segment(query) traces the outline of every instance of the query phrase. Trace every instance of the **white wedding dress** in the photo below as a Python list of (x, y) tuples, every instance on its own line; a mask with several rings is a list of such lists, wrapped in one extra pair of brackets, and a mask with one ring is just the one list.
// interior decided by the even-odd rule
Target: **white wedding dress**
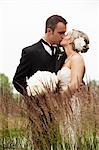
[(71, 81), (71, 69), (65, 66), (66, 67), (62, 67), (62, 69), (58, 71), (57, 76), (57, 77), (60, 82), (60, 87), (63, 89), (65, 89), (63, 88), (67, 86), (65, 85), (69, 85)]
[[(80, 124), (80, 105), (78, 97), (77, 98), (74, 94), (70, 99), (69, 101), (72, 109), (72, 114), (70, 115), (74, 116), (71, 118), (73, 118), (72, 123), (69, 118), (67, 119), (66, 117), (66, 121), (65, 119), (63, 124), (64, 128), (63, 130), (65, 129), (65, 125), (67, 129), (67, 125), (68, 127), (68, 131), (70, 138), (71, 139), (73, 144), (77, 141), (74, 140), (76, 140), (76, 136), (77, 124), (81, 125)], [(66, 66), (64, 67), (62, 67), (62, 69), (58, 71), (57, 76), (57, 77), (60, 82), (61, 89), (64, 90), (66, 87), (67, 86), (70, 84), (71, 80), (71, 69)], [(70, 125), (73, 123), (73, 126)], [(64, 132), (64, 131), (61, 131), (63, 132)]]
[[(66, 66), (64, 67), (62, 67), (62, 69), (58, 71), (57, 76), (57, 77), (60, 82), (60, 86), (62, 90), (66, 89), (66, 86), (70, 84), (71, 80), (71, 69)], [(79, 107), (79, 103), (78, 98), (74, 95), (72, 95), (71, 99), (71, 103), (73, 111), (75, 114), (76, 115), (80, 112)]]
[[(62, 68), (62, 69), (58, 71), (57, 76), (57, 77), (60, 82), (60, 86), (63, 91), (65, 89), (66, 91), (66, 85), (68, 89), (68, 86), (71, 82), (71, 69), (69, 67), (65, 66), (63, 67)], [(71, 99), (71, 103), (72, 109), (75, 115), (77, 116), (80, 112), (80, 107), (79, 104), (80, 106), (79, 102), (78, 97), (77, 97), (74, 95), (72, 95)]]

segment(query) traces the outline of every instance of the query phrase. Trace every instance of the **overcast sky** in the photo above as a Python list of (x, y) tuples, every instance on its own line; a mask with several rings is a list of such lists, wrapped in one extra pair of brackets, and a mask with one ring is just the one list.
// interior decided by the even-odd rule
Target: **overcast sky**
[(90, 50), (86, 53), (83, 55), (85, 60), (87, 72), (85, 76), (86, 79), (86, 77), (92, 79), (99, 80), (99, 0), (0, 0), (0, 73), (4, 73), (9, 77), (10, 81), (12, 81), (16, 68), (19, 63), (20, 58), (21, 56), (21, 52), (23, 48), (32, 44), (36, 42), (44, 35), (45, 27), (45, 22), (47, 18), (51, 15), (56, 14), (61, 15), (67, 20), (68, 24), (68, 31), (72, 29), (73, 28), (81, 30), (87, 33), (90, 39)]

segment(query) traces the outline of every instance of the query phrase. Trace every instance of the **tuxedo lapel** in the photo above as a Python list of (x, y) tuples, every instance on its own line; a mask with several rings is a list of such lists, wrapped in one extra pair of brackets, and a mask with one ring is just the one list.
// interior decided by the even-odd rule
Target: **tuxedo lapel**
[(55, 72), (57, 73), (59, 69), (61, 69), (62, 66), (66, 58), (66, 54), (64, 53), (60, 54), (60, 50), (59, 45), (57, 48), (56, 46), (56, 51), (55, 56), (51, 56), (45, 49), (41, 41), (40, 39), (38, 46), (38, 48), (40, 55), (39, 54), (40, 58), (39, 60), (41, 61), (41, 64), (45, 64), (45, 66), (47, 66), (46, 62), (50, 62), (51, 64), (51, 66), (53, 66)]
[(63, 65), (65, 60), (67, 57), (65, 52), (60, 53), (62, 52), (60, 52), (60, 47), (58, 45), (56, 52), (56, 67), (55, 71), (57, 74), (58, 70), (60, 70)]

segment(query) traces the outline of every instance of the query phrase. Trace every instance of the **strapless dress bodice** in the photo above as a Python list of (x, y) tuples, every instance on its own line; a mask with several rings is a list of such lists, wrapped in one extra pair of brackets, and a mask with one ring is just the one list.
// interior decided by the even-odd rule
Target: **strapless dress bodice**
[(71, 81), (71, 69), (65, 66), (66, 67), (62, 67), (62, 69), (58, 71), (57, 76), (57, 77), (60, 82), (60, 86), (62, 87), (68, 85)]

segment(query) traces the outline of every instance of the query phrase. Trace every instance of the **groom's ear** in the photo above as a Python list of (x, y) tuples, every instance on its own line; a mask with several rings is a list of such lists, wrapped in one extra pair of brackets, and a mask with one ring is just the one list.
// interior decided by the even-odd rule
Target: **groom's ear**
[(47, 33), (52, 33), (52, 29), (51, 28), (47, 28)]

